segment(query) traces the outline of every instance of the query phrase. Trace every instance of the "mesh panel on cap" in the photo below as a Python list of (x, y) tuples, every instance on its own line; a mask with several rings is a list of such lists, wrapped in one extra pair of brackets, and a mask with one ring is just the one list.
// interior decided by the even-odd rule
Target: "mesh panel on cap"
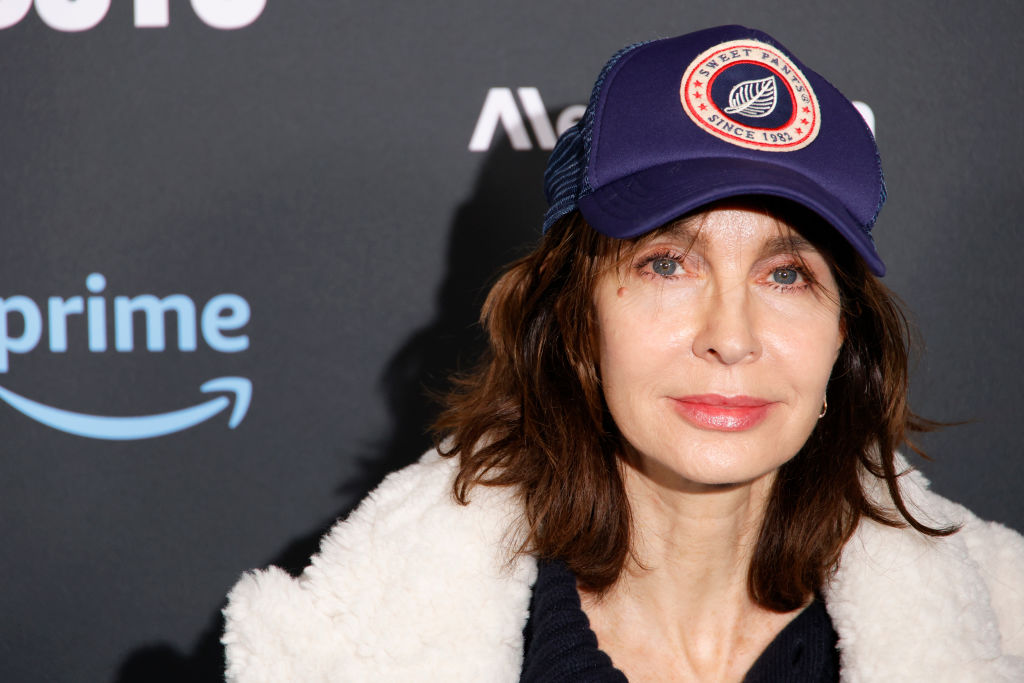
[(592, 133), (597, 101), (604, 82), (609, 72), (624, 55), (651, 41), (645, 41), (632, 44), (618, 51), (605, 65), (599, 75), (591, 94), (590, 100), (582, 118), (560, 136), (550, 157), (544, 175), (544, 188), (549, 207), (544, 217), (543, 232), (547, 231), (556, 220), (576, 209), (579, 198), (589, 193), (591, 189), (587, 180), (587, 164), (590, 157)]

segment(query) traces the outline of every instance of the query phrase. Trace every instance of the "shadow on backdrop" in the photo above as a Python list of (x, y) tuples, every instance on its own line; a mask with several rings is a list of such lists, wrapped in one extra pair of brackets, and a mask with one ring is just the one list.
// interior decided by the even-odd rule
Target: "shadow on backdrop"
[[(336, 518), (325, 519), (308, 533), (294, 540), (265, 563), (276, 565), (297, 576), (308, 565), (309, 557), (318, 550), (319, 540), (338, 518), (347, 515), (387, 474), (415, 461), (431, 444), (429, 429), (439, 407), (427, 396), (444, 390), (451, 372), (470, 367), (483, 349), (484, 337), (477, 323), (480, 307), (488, 289), (504, 264), (525, 253), (538, 240), (545, 206), (541, 179), (548, 154), (547, 150), (514, 151), (505, 137), (498, 137), (487, 154), (471, 195), (458, 209), (451, 225), (445, 277), (438, 293), (435, 320), (413, 334), (389, 362), (380, 380), (392, 420), (388, 433), (367, 443), (345, 464), (348, 471), (336, 492), (347, 502)], [(212, 615), (191, 653), (184, 654), (166, 642), (145, 646), (128, 654), (118, 672), (115, 683), (223, 682), (224, 658), (219, 640), (224, 627), (220, 611)]]

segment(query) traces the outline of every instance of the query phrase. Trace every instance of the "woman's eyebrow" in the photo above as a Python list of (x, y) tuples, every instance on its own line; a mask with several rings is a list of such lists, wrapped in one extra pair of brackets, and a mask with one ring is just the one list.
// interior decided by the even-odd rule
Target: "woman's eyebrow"
[(662, 238), (666, 238), (687, 243), (689, 249), (695, 247), (699, 249), (707, 247), (707, 239), (700, 228), (701, 227), (696, 221), (683, 219), (669, 226), (663, 231), (659, 233), (657, 237)]
[(813, 252), (817, 253), (818, 249), (811, 243), (800, 235), (794, 234), (785, 236), (781, 235), (766, 241), (763, 245), (760, 251), (760, 258), (765, 258), (783, 253)]

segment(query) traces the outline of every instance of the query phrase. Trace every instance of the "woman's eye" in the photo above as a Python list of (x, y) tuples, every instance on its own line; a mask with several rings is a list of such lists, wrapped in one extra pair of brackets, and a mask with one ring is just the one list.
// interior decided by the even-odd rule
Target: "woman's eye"
[(783, 285), (791, 285), (796, 283), (800, 276), (799, 270), (789, 267), (784, 267), (782, 268), (776, 268), (772, 273), (771, 279), (773, 283)]
[(653, 272), (661, 276), (670, 276), (676, 274), (679, 268), (679, 264), (676, 260), (666, 257), (662, 257), (653, 260), (651, 263), (651, 267)]

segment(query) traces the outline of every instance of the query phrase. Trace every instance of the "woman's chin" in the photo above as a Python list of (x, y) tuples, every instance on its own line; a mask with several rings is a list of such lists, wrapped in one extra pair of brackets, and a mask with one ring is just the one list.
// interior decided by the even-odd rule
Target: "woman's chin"
[(755, 464), (746, 459), (723, 457), (710, 460), (695, 461), (691, 458), (684, 462), (673, 462), (669, 459), (653, 458), (646, 457), (641, 459), (636, 468), (639, 474), (661, 487), (674, 490), (692, 492), (729, 490), (751, 485), (773, 475), (782, 463), (769, 463)]

